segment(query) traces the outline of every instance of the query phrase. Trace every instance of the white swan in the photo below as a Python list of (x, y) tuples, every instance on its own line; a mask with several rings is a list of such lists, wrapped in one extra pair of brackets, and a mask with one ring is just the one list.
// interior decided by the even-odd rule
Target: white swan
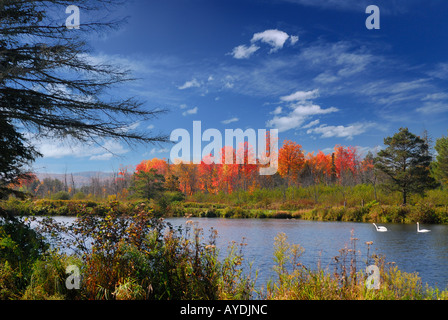
[(379, 226), (379, 228), (374, 222), (373, 224), (378, 232), (386, 232), (387, 230), (387, 228), (383, 226)]
[(424, 229), (420, 229), (419, 226), (419, 222), (417, 222), (417, 232), (422, 233), (430, 232), (432, 230)]

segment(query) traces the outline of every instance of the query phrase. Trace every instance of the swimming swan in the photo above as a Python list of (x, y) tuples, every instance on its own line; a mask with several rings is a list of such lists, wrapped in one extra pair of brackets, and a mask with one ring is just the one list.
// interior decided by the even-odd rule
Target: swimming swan
[(417, 232), (424, 233), (429, 232), (432, 230), (424, 229), (420, 229), (419, 226), (419, 222), (417, 222)]
[(379, 228), (374, 222), (373, 224), (378, 232), (386, 232), (387, 230), (387, 228), (383, 226), (379, 226)]

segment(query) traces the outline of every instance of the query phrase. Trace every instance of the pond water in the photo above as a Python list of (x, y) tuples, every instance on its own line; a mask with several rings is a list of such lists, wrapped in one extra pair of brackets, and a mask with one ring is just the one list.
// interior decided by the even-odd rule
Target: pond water
[[(421, 228), (431, 229), (430, 233), (417, 233), (417, 225), (403, 224), (380, 224), (388, 228), (388, 232), (377, 232), (374, 226), (369, 223), (331, 222), (322, 222), (302, 220), (250, 219), (189, 218), (203, 228), (206, 234), (211, 227), (218, 230), (218, 244), (219, 248), (225, 248), (230, 241), (241, 241), (244, 237), (247, 244), (244, 250), (244, 256), (250, 261), (254, 261), (254, 267), (259, 270), (259, 278), (263, 284), (272, 274), (274, 243), (275, 237), (281, 232), (286, 234), (289, 244), (300, 244), (305, 250), (299, 260), (308, 268), (316, 268), (319, 260), (322, 268), (328, 268), (332, 272), (334, 267), (333, 258), (340, 254), (339, 250), (350, 246), (350, 239), (352, 230), (357, 241), (356, 248), (361, 252), (359, 256), (364, 264), (367, 254), (367, 241), (373, 241), (369, 252), (384, 255), (387, 262), (395, 262), (401, 271), (412, 272), (417, 272), (422, 279), (423, 283), (427, 283), (431, 286), (437, 286), (442, 289), (448, 287), (448, 225), (421, 225)], [(167, 219), (174, 225), (185, 224), (186, 220), (182, 218)]]
[[(429, 233), (417, 233), (417, 225), (409, 224), (380, 224), (388, 228), (388, 232), (377, 232), (374, 226), (369, 223), (331, 222), (322, 222), (302, 220), (256, 219), (193, 218), (188, 218), (196, 225), (204, 230), (204, 240), (208, 239), (210, 227), (218, 231), (217, 245), (220, 249), (222, 255), (226, 254), (226, 248), (231, 241), (241, 242), (244, 238), (246, 245), (243, 252), (246, 260), (253, 262), (253, 269), (258, 269), (258, 277), (257, 284), (265, 284), (267, 279), (274, 275), (273, 266), (274, 239), (280, 233), (285, 233), (289, 244), (298, 244), (305, 249), (299, 261), (308, 268), (316, 268), (319, 261), (322, 268), (334, 271), (333, 257), (339, 255), (339, 250), (350, 246), (351, 231), (358, 240), (355, 248), (360, 251), (359, 259), (364, 267), (367, 254), (367, 241), (373, 241), (370, 250), (370, 254), (374, 253), (384, 255), (387, 262), (395, 262), (399, 269), (406, 272), (417, 272), (422, 279), (423, 283), (427, 283), (431, 286), (437, 286), (441, 289), (448, 287), (448, 225), (421, 225), (420, 228), (431, 229)], [(187, 219), (183, 218), (170, 218), (165, 220), (175, 226), (185, 226)], [(75, 218), (60, 217), (55, 220), (71, 221)]]

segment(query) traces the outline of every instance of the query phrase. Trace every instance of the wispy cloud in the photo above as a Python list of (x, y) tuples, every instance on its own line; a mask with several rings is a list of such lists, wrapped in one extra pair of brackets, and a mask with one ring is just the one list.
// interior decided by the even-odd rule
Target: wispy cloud
[(304, 101), (316, 98), (319, 96), (319, 90), (317, 89), (310, 91), (298, 91), (294, 93), (280, 98), (281, 101), (289, 102), (294, 101)]
[(444, 62), (442, 63), (438, 63), (434, 68), (429, 71), (428, 72), (429, 75), (436, 78), (446, 80), (448, 80), (448, 63)]
[(150, 155), (152, 155), (164, 153), (169, 153), (170, 151), (170, 150), (165, 148), (161, 148), (157, 149), (158, 148), (152, 148), (150, 152)]
[(190, 115), (197, 114), (198, 110), (198, 107), (193, 107), (195, 108), (189, 109), (187, 110), (182, 113), (183, 117), (184, 116)]
[(234, 122), (238, 122), (239, 120), (239, 118), (235, 117), (233, 118), (221, 121), (221, 123), (225, 124), (229, 124)]
[(236, 59), (246, 59), (248, 58), (259, 49), (259, 47), (253, 44), (249, 46), (244, 45), (240, 45), (236, 47), (232, 50), (231, 55)]
[(195, 87), (200, 87), (201, 85), (198, 81), (197, 79), (193, 78), (192, 80), (188, 81), (186, 81), (183, 85), (179, 86), (178, 87), (179, 90), (182, 90)]
[(123, 155), (129, 152), (130, 150), (125, 148), (119, 141), (109, 140), (104, 141), (102, 145), (86, 144), (71, 140), (58, 141), (46, 139), (41, 139), (34, 142), (40, 152), (42, 153), (43, 157), (48, 158), (60, 159), (65, 157), (86, 158), (90, 160), (109, 160), (115, 156)]
[(317, 125), (321, 122), (319, 121), (321, 120), (317, 119), (313, 121), (312, 121), (306, 125), (301, 128), (303, 129), (307, 129)]
[(423, 106), (416, 109), (417, 112), (430, 115), (433, 114), (439, 114), (441, 113), (448, 112), (448, 102), (425, 102)]
[(332, 137), (345, 138), (349, 140), (352, 140), (354, 136), (359, 135), (367, 131), (367, 130), (375, 125), (374, 123), (356, 123), (346, 126), (341, 125), (335, 126), (331, 126), (323, 124), (318, 127), (309, 129), (307, 130), (307, 134), (320, 134), (322, 138), (330, 138)]
[[(287, 131), (293, 129), (303, 128), (302, 126), (305, 122), (310, 120), (313, 116), (333, 113), (339, 111), (339, 109), (332, 107), (325, 109), (309, 100), (318, 97), (318, 90), (313, 90), (309, 91), (297, 91), (294, 93), (280, 98), (281, 101), (288, 102), (294, 102), (287, 106), (288, 110), (284, 113), (282, 107), (278, 107), (270, 114), (274, 114), (274, 118), (267, 121), (266, 126), (277, 128), (281, 132)], [(306, 127), (310, 127), (309, 123)]]

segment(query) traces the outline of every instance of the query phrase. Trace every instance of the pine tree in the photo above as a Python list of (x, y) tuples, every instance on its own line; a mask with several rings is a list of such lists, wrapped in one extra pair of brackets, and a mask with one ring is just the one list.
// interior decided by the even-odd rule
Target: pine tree
[(156, 198), (161, 195), (161, 194), (164, 189), (165, 180), (163, 175), (157, 173), (156, 169), (151, 169), (148, 171), (141, 171), (134, 174), (133, 184), (131, 190), (135, 192), (135, 195), (140, 198), (147, 199), (152, 199)]
[[(71, 0), (1, 0), (0, 5), (0, 128), (2, 147), (0, 151), (0, 188), (4, 188), (10, 183), (18, 179), (24, 167), (40, 155), (30, 141), (28, 137), (58, 139), (72, 138), (79, 141), (100, 144), (102, 139), (116, 139), (127, 143), (138, 142), (153, 142), (168, 141), (166, 136), (149, 136), (131, 129), (131, 125), (137, 122), (152, 119), (164, 110), (148, 110), (142, 107), (144, 103), (133, 97), (118, 98), (111, 92), (116, 86), (133, 79), (127, 70), (119, 66), (95, 60), (86, 42), (93, 32), (100, 32), (118, 27), (121, 21), (105, 21), (99, 17), (99, 13), (121, 2), (117, 0), (80, 0), (75, 3)], [(76, 4), (85, 15), (97, 20), (82, 20), (80, 29), (70, 29), (65, 25), (66, 7)]]
[(422, 193), (427, 189), (435, 187), (435, 181), (430, 174), (430, 169), (431, 157), (428, 151), (429, 146), (423, 139), (409, 132), (408, 128), (400, 128), (399, 132), (390, 137), (384, 138), (384, 144), (388, 147), (379, 152), (376, 159), (375, 167), (384, 173), (388, 178), (384, 184), (390, 191), (399, 191), (402, 193), (403, 205), (406, 205), (409, 194), (414, 193)]
[(448, 137), (441, 137), (436, 142), (435, 149), (437, 152), (436, 160), (432, 164), (432, 170), (433, 176), (445, 186), (448, 186)]

